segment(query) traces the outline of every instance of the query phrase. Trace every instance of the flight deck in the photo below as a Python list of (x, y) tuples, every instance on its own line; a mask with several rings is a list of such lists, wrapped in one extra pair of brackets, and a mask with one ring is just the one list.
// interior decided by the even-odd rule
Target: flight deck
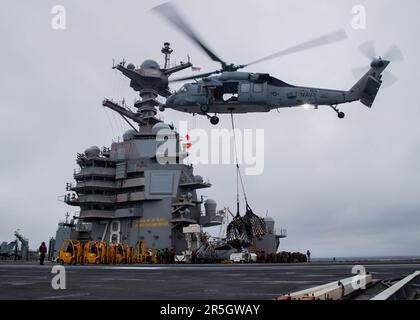
[[(54, 276), (51, 272), (53, 264), (49, 264), (42, 266), (31, 264), (0, 264), (0, 299), (38, 299), (45, 300), (68, 299), (124, 299), (149, 300), (271, 300), (281, 295), (318, 286), (352, 276), (352, 270), (355, 265), (363, 265), (375, 280), (391, 280), (403, 278), (416, 271), (420, 270), (420, 261), (381, 262), (362, 263), (324, 263), (283, 265), (279, 264), (242, 264), (220, 265), (135, 265), (113, 266), (102, 265), (98, 266), (65, 266), (66, 276), (66, 290), (54, 290), (50, 284)], [(366, 294), (362, 299), (371, 299), (371, 295)]]

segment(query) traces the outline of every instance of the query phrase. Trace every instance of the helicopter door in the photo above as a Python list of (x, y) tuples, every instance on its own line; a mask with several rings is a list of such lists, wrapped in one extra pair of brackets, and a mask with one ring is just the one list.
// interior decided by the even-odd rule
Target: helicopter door
[(210, 91), (210, 95), (214, 103), (218, 104), (233, 103), (237, 103), (238, 101), (238, 83), (236, 82), (226, 82), (221, 85), (219, 85), (212, 87), (213, 91)]
[(245, 83), (241, 83), (239, 87), (239, 102), (246, 103), (252, 102), (251, 101), (251, 83), (247, 82), (243, 82)]
[(234, 103), (238, 103), (238, 82), (225, 82), (224, 84), (223, 82), (222, 93), (222, 99), (224, 103), (230, 103), (228, 104)]

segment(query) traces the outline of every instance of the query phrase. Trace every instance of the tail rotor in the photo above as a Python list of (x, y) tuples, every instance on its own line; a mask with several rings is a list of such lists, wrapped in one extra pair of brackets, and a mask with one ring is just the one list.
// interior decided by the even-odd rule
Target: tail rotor
[[(359, 52), (366, 57), (371, 61), (373, 66), (374, 63), (379, 63), (384, 60), (392, 62), (400, 62), (404, 61), (404, 56), (402, 52), (399, 47), (395, 45), (391, 47), (383, 57), (378, 58), (375, 41), (369, 41), (359, 46)], [(388, 71), (384, 71), (382, 80), (383, 80), (382, 88), (388, 88), (395, 84), (398, 80), (398, 78)], [(367, 67), (358, 67), (351, 70), (355, 78), (360, 78), (370, 69)]]

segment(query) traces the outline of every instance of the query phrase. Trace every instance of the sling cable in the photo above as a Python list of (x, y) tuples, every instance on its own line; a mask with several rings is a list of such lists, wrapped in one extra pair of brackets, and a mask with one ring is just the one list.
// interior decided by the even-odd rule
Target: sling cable
[[(236, 191), (237, 211), (236, 215), (228, 226), (227, 229), (227, 241), (235, 247), (248, 247), (252, 244), (252, 240), (258, 237), (265, 235), (266, 228), (264, 219), (256, 215), (250, 207), (245, 189), (244, 181), (242, 176), (238, 158), (237, 143), (234, 120), (233, 113), (231, 113), (231, 123), (233, 132), (236, 173)], [(246, 207), (246, 212), (243, 218), (240, 214), (240, 187), (241, 187)]]

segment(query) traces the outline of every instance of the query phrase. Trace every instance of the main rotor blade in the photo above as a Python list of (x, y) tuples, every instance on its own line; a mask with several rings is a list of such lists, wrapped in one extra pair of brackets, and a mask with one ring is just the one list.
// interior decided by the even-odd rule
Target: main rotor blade
[(278, 52), (268, 56), (249, 63), (244, 66), (245, 67), (276, 58), (288, 55), (302, 51), (311, 49), (317, 47), (326, 45), (341, 41), (347, 39), (347, 35), (344, 29), (326, 35), (300, 44)]
[(174, 79), (170, 80), (171, 83), (176, 82), (184, 81), (189, 80), (203, 78), (205, 78), (214, 74), (217, 74), (221, 72), (219, 70), (211, 72), (191, 76)]
[(399, 62), (404, 60), (404, 56), (400, 49), (397, 46), (393, 45), (395, 46), (391, 47), (389, 51), (384, 55), (384, 59), (389, 60), (392, 62)]
[(179, 30), (187, 36), (187, 37), (198, 45), (213, 61), (219, 62), (223, 65), (227, 64), (220, 58), (206, 45), (204, 43), (193, 30), (191, 26), (189, 26), (185, 19), (181, 15), (175, 7), (175, 6), (167, 2), (162, 4), (151, 9), (153, 11), (159, 14), (165, 18), (171, 23)]
[(375, 42), (372, 40), (363, 44), (359, 47), (359, 51), (364, 55), (370, 60), (372, 61), (378, 58), (376, 51)]

